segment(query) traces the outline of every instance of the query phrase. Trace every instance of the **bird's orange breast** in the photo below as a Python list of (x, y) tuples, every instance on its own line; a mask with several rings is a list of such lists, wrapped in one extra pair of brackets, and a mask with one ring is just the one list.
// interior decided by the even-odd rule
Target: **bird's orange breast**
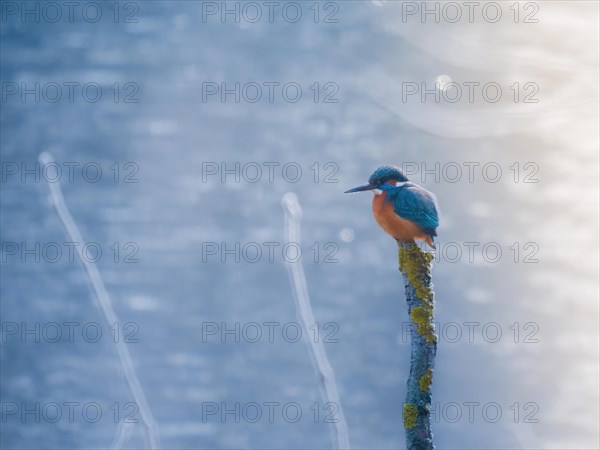
[(415, 239), (422, 240), (429, 243), (432, 237), (425, 233), (415, 224), (397, 215), (394, 210), (393, 204), (386, 200), (386, 193), (385, 191), (380, 194), (375, 194), (372, 204), (372, 208), (373, 214), (377, 222), (385, 232), (400, 241), (411, 241)]

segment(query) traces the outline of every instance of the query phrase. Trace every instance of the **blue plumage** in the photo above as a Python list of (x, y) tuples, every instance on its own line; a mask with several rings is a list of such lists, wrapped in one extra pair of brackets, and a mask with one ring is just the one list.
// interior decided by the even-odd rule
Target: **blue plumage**
[(387, 200), (393, 203), (395, 213), (401, 217), (410, 221), (418, 225), (424, 231), (433, 236), (437, 236), (436, 228), (439, 226), (439, 209), (435, 195), (420, 186), (410, 182), (405, 182), (396, 187), (389, 184), (382, 185), (380, 189), (387, 192)]
[(424, 240), (434, 248), (433, 237), (437, 235), (437, 228), (439, 224), (439, 208), (435, 195), (422, 187), (409, 181), (406, 176), (400, 168), (390, 165), (378, 167), (370, 177), (368, 184), (351, 189), (345, 192), (355, 192), (371, 190), (377, 192), (377, 190), (382, 191), (381, 196), (375, 195), (373, 202), (373, 211), (376, 219), (383, 229), (398, 240), (403, 240), (415, 238)]
[(408, 179), (400, 168), (393, 166), (388, 165), (377, 168), (369, 178), (369, 184), (373, 185), (377, 185), (382, 184), (390, 180), (394, 180), (398, 182), (403, 182), (408, 181)]

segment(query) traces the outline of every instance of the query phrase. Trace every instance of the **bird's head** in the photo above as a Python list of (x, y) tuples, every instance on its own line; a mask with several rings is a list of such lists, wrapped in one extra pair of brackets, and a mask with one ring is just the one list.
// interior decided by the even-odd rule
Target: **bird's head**
[(377, 189), (384, 190), (388, 187), (394, 187), (399, 182), (405, 182), (409, 180), (400, 168), (387, 165), (377, 168), (369, 178), (368, 184), (356, 187), (344, 192), (346, 193), (350, 193)]

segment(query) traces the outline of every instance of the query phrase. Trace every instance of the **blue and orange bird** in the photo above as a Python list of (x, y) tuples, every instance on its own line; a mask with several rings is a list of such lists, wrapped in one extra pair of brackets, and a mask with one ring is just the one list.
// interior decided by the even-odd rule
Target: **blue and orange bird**
[(372, 207), (374, 217), (383, 230), (400, 242), (409, 242), (417, 239), (426, 242), (431, 248), (435, 249), (434, 238), (438, 235), (436, 230), (439, 225), (439, 207), (435, 195), (422, 187), (409, 181), (409, 180), (400, 168), (392, 166), (383, 166), (376, 169), (368, 180), (368, 184), (356, 187), (344, 192), (350, 193), (370, 190), (374, 192)]

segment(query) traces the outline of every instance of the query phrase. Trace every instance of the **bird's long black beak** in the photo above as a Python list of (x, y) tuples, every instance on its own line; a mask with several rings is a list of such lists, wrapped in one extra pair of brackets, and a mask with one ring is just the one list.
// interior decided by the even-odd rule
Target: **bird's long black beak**
[(365, 184), (367, 185), (362, 185), (348, 190), (343, 193), (351, 193), (363, 191), (372, 190), (377, 188), (377, 186), (373, 184)]

